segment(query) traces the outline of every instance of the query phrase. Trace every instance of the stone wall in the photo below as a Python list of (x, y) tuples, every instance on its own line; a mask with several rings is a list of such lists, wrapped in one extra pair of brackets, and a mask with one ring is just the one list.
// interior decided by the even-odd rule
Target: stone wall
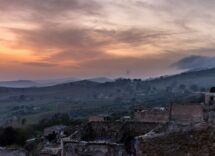
[(120, 142), (120, 140), (122, 140), (124, 136), (132, 135), (133, 136), (143, 135), (143, 134), (147, 133), (159, 125), (158, 123), (153, 123), (135, 122), (92, 122), (88, 124), (88, 128), (90, 128), (93, 132), (96, 138), (94, 139), (99, 140), (109, 140), (115, 142)]
[(90, 122), (101, 122), (105, 121), (105, 117), (103, 116), (90, 116), (88, 120)]
[(215, 93), (206, 93), (205, 96), (205, 102), (203, 106), (204, 116), (204, 120), (207, 122), (214, 124), (215, 122)]
[(167, 111), (151, 110), (143, 110), (141, 111), (135, 112), (135, 119), (136, 121), (147, 122), (162, 123), (167, 123), (169, 120), (169, 112)]
[(128, 156), (123, 145), (121, 144), (96, 142), (82, 142), (74, 141), (70, 141), (68, 142), (64, 142), (64, 145), (63, 156)]
[(190, 129), (186, 129), (178, 131), (168, 133), (158, 134), (153, 137), (148, 137), (144, 136), (142, 137), (138, 137), (136, 140), (136, 150), (137, 156), (210, 156), (215, 155), (215, 146), (214, 142), (215, 138), (215, 129), (212, 127), (205, 125), (204, 126), (200, 126), (194, 127)]
[(208, 104), (213, 105), (215, 104), (215, 93), (205, 93), (205, 104), (210, 105)]
[(172, 104), (171, 111), (171, 115), (170, 119), (173, 121), (180, 123), (189, 123), (202, 122), (203, 120), (203, 109), (201, 105), (199, 104), (187, 105), (189, 104), (184, 105), (174, 104), (173, 106)]
[(0, 156), (27, 156), (26, 151), (21, 149), (12, 149), (0, 148)]
[(63, 142), (64, 156), (71, 156), (69, 155), (77, 156), (81, 156), (85, 155), (90, 156), (126, 156), (132, 153), (134, 154), (135, 152), (134, 148), (133, 143), (135, 136), (137, 136), (142, 135), (147, 133), (159, 125), (158, 123), (131, 122), (90, 122), (82, 129), (77, 133), (76, 134), (64, 139)]

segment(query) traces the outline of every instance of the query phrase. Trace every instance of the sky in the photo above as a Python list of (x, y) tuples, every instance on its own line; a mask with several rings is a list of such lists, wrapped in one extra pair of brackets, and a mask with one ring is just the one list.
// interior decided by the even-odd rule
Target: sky
[(133, 77), (144, 78), (175, 73), (180, 71), (173, 66), (174, 63), (182, 58), (194, 55), (215, 56), (215, 31), (214, 27), (215, 23), (215, 1), (211, 0), (0, 0), (0, 80), (35, 79), (51, 79), (69, 77), (89, 78), (90, 77)]

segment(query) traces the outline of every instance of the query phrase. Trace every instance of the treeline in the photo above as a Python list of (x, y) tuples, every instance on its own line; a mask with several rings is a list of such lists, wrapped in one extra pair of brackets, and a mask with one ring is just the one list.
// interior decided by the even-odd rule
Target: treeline
[(60, 114), (55, 114), (49, 118), (40, 120), (38, 124), (32, 125), (30, 125), (24, 128), (16, 128), (10, 127), (0, 128), (0, 146), (4, 147), (13, 146), (19, 146), (23, 147), (25, 144), (27, 139), (34, 138), (40, 138), (42, 135), (45, 128), (56, 125), (61, 125), (72, 126), (79, 125), (85, 122), (84, 120), (75, 120), (71, 118), (70, 118), (68, 114), (62, 114), (58, 113)]
[(29, 135), (30, 137), (30, 132), (25, 129), (18, 129), (10, 127), (5, 127), (7, 128), (1, 128), (0, 131), (0, 146), (2, 146), (2, 147), (14, 145), (21, 146), (25, 145), (25, 143), (28, 138)]
[(70, 126), (79, 125), (83, 123), (84, 122), (85, 122), (84, 120), (80, 120), (71, 118), (68, 114), (60, 113), (56, 113), (58, 114), (54, 114), (52, 117), (48, 118), (47, 118), (40, 120), (38, 124), (30, 126), (34, 128), (34, 130), (39, 131), (43, 131), (44, 128), (49, 127), (55, 125), (63, 125)]

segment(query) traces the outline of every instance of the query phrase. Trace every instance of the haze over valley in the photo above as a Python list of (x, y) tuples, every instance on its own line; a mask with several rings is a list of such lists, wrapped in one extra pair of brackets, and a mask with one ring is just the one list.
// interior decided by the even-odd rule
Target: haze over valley
[(29, 124), (37, 122), (42, 118), (57, 113), (69, 113), (72, 117), (79, 118), (86, 117), (91, 114), (122, 112), (130, 111), (133, 107), (140, 106), (148, 107), (161, 106), (166, 107), (172, 102), (184, 103), (189, 102), (194, 103), (201, 100), (201, 96), (200, 92), (204, 92), (214, 85), (215, 68), (207, 69), (194, 71), (190, 71), (175, 75), (144, 80), (138, 79), (117, 79), (113, 81), (101, 82), (97, 82), (94, 80), (83, 80), (44, 87), (16, 88), (6, 88), (2, 87), (0, 88), (1, 92), (0, 98), (1, 106), (0, 105), (2, 124), (5, 124), (5, 121), (12, 122), (14, 117), (22, 119), (22, 118), (26, 118)]

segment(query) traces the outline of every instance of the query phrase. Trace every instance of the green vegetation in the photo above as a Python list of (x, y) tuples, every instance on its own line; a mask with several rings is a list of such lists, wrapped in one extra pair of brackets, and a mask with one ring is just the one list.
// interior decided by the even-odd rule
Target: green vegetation
[(51, 126), (58, 125), (63, 125), (70, 126), (79, 125), (83, 123), (85, 121), (83, 120), (75, 120), (70, 118), (68, 114), (62, 114), (58, 113), (47, 119), (44, 119), (40, 120), (38, 124), (32, 125), (36, 131), (43, 131), (43, 129)]
[[(56, 114), (51, 117), (47, 119), (43, 119), (39, 121), (39, 123), (34, 125), (30, 125), (26, 127), (22, 128), (14, 128), (12, 127), (0, 128), (0, 146), (4, 146), (2, 147), (9, 146), (24, 146), (26, 142), (27, 139), (31, 138), (38, 137), (42, 136), (43, 132), (44, 129), (51, 126), (58, 125), (64, 125), (73, 126), (80, 125), (86, 121), (82, 120), (76, 120), (72, 119), (67, 115), (69, 114)], [(54, 135), (54, 133), (52, 137), (51, 135), (49, 138), (51, 140), (56, 137)], [(22, 120), (23, 124), (25, 121), (26, 120)]]
[(84, 133), (81, 139), (81, 140), (90, 141), (94, 140), (96, 137), (96, 133), (91, 126), (92, 125), (88, 125), (88, 127), (87, 125)]
[[(197, 92), (203, 92), (208, 90), (211, 86), (215, 86), (214, 76), (215, 78), (215, 69), (207, 69), (209, 70), (197, 71), (193, 71), (171, 76), (160, 77), (155, 79), (149, 79), (144, 81), (140, 79), (118, 79), (113, 82), (100, 83), (89, 81), (81, 81), (48, 87), (40, 88), (26, 88), (22, 89), (6, 88), (0, 88), (0, 124), (17, 127), (27, 127), (28, 125), (35, 124), (44, 118), (48, 118), (57, 113), (64, 113), (69, 114), (70, 117), (75, 118), (84, 118), (92, 114), (109, 114), (117, 112), (127, 112), (136, 106), (152, 107), (157, 106), (167, 106), (171, 103), (195, 103), (200, 101), (202, 96)], [(43, 124), (46, 125), (45, 121)]]

